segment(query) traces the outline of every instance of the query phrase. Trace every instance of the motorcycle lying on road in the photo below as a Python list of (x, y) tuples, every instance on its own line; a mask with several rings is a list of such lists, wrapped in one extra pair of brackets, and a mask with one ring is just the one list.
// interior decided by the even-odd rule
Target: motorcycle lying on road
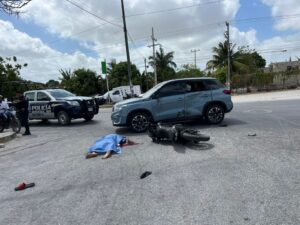
[(150, 138), (152, 138), (152, 142), (158, 143), (165, 140), (165, 141), (178, 142), (182, 143), (189, 142), (198, 143), (202, 141), (209, 141), (210, 137), (206, 135), (200, 133), (200, 131), (195, 129), (187, 128), (180, 124), (176, 124), (174, 125), (158, 123), (156, 124), (150, 124), (148, 128), (148, 134)]
[(4, 129), (9, 129), (11, 128), (15, 133), (19, 133), (21, 129), (21, 125), (20, 121), (17, 116), (16, 113), (16, 111), (12, 109), (10, 109), (5, 111), (4, 111), (0, 117), (0, 133), (4, 131)]

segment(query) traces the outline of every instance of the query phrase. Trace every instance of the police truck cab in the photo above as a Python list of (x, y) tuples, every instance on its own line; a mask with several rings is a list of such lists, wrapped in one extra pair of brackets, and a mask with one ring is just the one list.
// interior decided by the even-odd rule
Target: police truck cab
[(93, 98), (87, 97), (77, 96), (65, 90), (61, 89), (46, 89), (44, 90), (36, 90), (28, 91), (24, 93), (25, 98), (29, 101), (29, 119), (32, 120), (37, 119), (45, 121), (49, 119), (58, 119), (58, 122), (62, 125), (69, 125), (72, 119), (83, 118), (87, 121), (92, 120), (95, 114), (98, 114), (99, 109), (96, 104)]

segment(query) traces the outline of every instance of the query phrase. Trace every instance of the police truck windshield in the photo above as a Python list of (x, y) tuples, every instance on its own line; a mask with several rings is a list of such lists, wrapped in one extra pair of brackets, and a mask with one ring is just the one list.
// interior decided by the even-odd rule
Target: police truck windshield
[(52, 96), (57, 99), (62, 98), (71, 97), (75, 96), (75, 95), (67, 91), (60, 89), (56, 89), (58, 90), (50, 90), (48, 91), (51, 95)]

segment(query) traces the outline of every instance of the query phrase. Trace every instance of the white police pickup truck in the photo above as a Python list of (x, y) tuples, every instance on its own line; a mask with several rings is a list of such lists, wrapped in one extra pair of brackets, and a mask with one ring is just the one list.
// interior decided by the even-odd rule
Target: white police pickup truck
[(72, 119), (83, 118), (88, 121), (93, 119), (94, 115), (99, 113), (99, 109), (94, 99), (90, 97), (75, 96), (75, 95), (65, 90), (61, 89), (46, 89), (44, 90), (36, 90), (28, 91), (24, 93), (25, 98), (29, 101), (29, 119), (34, 120), (36, 119), (45, 121), (49, 119), (58, 119), (58, 122), (62, 125), (69, 125)]

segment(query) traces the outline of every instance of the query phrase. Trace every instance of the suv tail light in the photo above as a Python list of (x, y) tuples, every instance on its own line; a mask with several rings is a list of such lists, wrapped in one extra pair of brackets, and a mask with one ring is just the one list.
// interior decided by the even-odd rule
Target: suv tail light
[(231, 94), (231, 90), (229, 90), (225, 89), (224, 91), (223, 89), (223, 93), (229, 95)]

